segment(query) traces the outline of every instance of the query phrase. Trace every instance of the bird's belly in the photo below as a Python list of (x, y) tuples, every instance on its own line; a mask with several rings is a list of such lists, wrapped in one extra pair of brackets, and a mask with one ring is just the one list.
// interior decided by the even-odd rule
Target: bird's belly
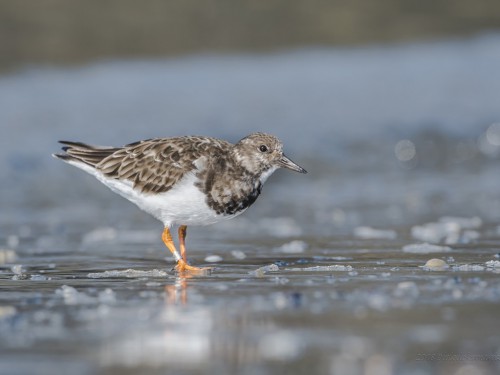
[(140, 208), (148, 212), (160, 220), (167, 226), (175, 224), (192, 225), (208, 225), (237, 216), (235, 215), (230, 216), (217, 214), (213, 209), (208, 206), (206, 196), (195, 184), (197, 180), (194, 175), (190, 174), (185, 177), (169, 191), (154, 195), (149, 195), (140, 202), (135, 202)]
[(220, 221), (226, 220), (241, 214), (244, 210), (231, 214), (218, 213), (207, 204), (206, 195), (194, 184), (198, 181), (194, 174), (188, 174), (171, 189), (165, 193), (143, 195), (134, 189), (130, 181), (112, 180), (107, 179), (100, 175), (96, 176), (112, 190), (116, 192), (135, 204), (141, 209), (163, 222), (164, 226), (170, 226), (175, 224), (184, 225), (207, 225), (216, 223)]

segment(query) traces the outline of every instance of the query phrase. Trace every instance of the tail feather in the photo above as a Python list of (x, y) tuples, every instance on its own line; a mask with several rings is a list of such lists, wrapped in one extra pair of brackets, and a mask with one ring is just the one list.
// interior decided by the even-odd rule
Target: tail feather
[(92, 167), (94, 167), (104, 159), (119, 150), (118, 148), (98, 146), (94, 146), (79, 142), (65, 141), (58, 141), (65, 146), (61, 149), (66, 153), (62, 154), (53, 154), (53, 156), (66, 162), (75, 163), (82, 163)]

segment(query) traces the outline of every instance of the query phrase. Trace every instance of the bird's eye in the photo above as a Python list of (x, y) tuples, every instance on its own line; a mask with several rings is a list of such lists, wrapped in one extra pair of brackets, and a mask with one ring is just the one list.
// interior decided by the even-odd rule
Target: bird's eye
[(259, 148), (260, 151), (262, 152), (266, 152), (268, 151), (268, 147), (265, 145), (261, 145)]

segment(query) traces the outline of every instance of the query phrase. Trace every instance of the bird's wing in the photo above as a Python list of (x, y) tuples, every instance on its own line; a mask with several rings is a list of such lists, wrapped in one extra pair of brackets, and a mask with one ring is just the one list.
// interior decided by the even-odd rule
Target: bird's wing
[(159, 193), (168, 191), (187, 173), (191, 172), (197, 168), (196, 162), (206, 155), (210, 155), (210, 159), (227, 152), (231, 144), (214, 138), (188, 136), (190, 137), (166, 138), (160, 138), (137, 142), (127, 145), (108, 156), (96, 165), (97, 169), (107, 176), (112, 178), (131, 181), (134, 188), (145, 193)]

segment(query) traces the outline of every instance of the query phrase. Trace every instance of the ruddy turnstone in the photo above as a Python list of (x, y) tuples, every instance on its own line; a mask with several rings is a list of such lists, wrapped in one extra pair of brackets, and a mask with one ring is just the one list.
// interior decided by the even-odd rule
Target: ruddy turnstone
[[(173, 255), (177, 263), (176, 267), (178, 271), (190, 270), (195, 271), (203, 269), (187, 265), (185, 241), (187, 225), (207, 225), (232, 218), (242, 213), (253, 204), (261, 192), (262, 186), (271, 174), (278, 168), (285, 168), (302, 173), (308, 173), (284, 155), (282, 142), (274, 136), (263, 133), (252, 133), (235, 144), (215, 138), (199, 136), (186, 136), (170, 138), (158, 138), (145, 140), (118, 147), (93, 146), (78, 142), (60, 141), (64, 146), (62, 149), (65, 153), (54, 156), (87, 172), (114, 191), (134, 203), (140, 208), (164, 223), (162, 240)], [(178, 231), (180, 254), (175, 247), (170, 230), (173, 225), (179, 225)]]

